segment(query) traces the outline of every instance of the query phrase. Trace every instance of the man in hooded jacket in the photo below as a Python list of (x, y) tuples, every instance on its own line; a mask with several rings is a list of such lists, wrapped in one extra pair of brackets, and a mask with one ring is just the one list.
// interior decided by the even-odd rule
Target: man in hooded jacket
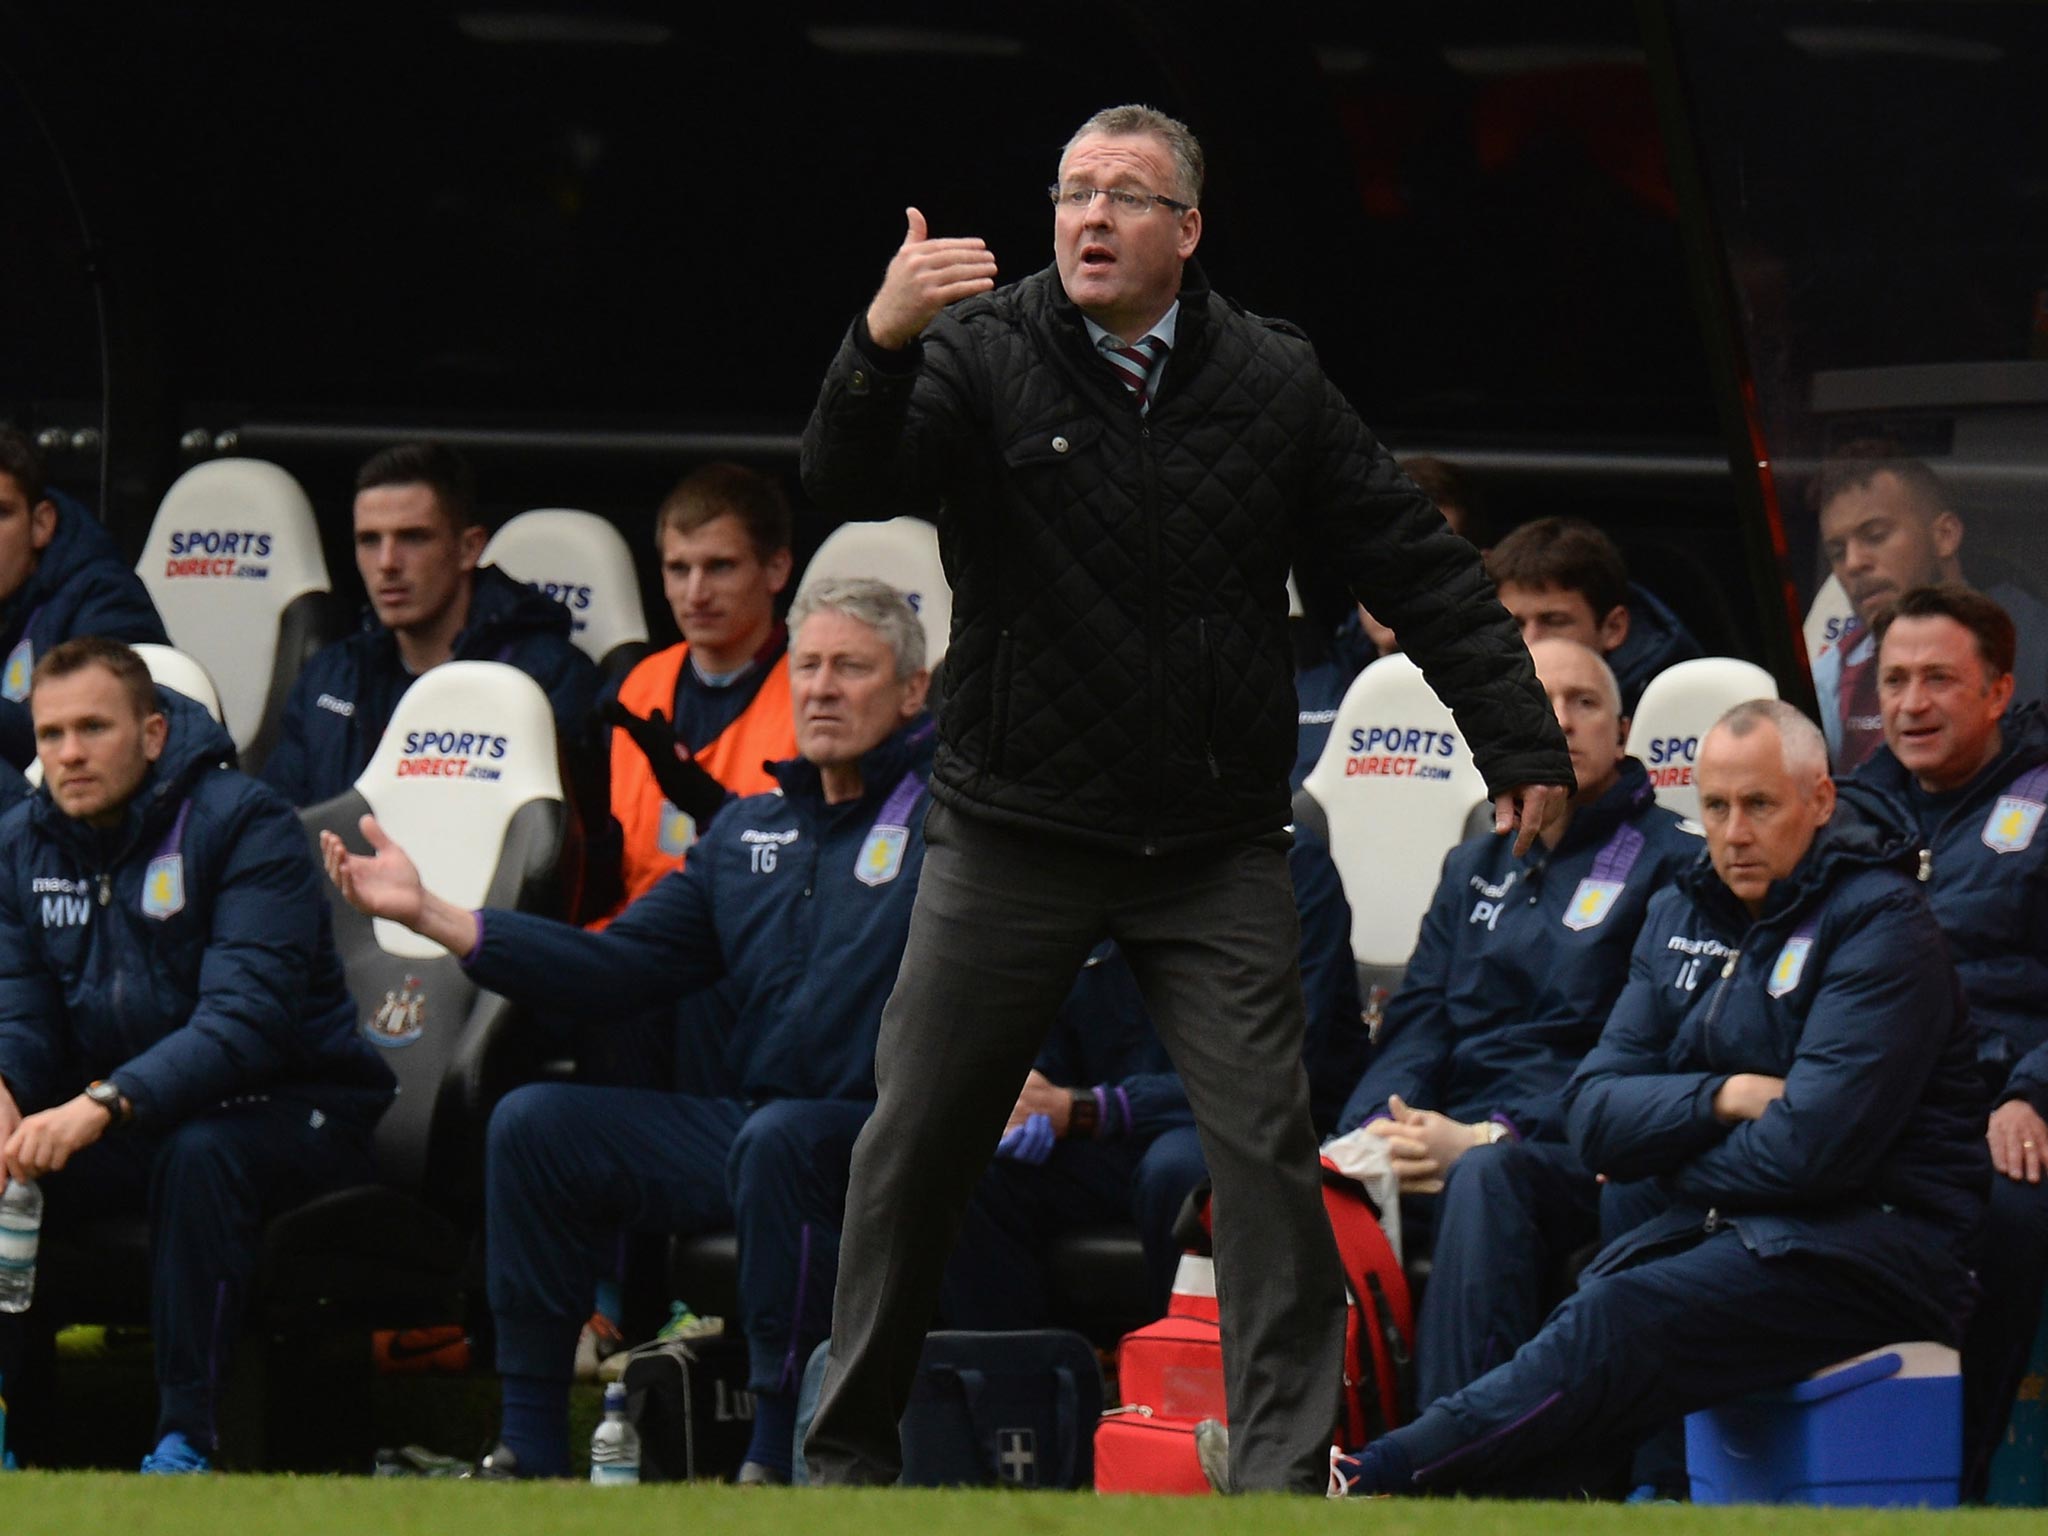
[[(231, 768), (232, 740), (196, 703), (154, 686), (141, 660), (121, 643), (88, 637), (63, 643), (38, 661), (31, 698), (45, 785), (0, 820), (0, 1157), (10, 1178), (47, 1182), (45, 1228), (135, 1210), (150, 1218), (152, 1327), (160, 1400), (157, 1449), (142, 1464), (146, 1472), (202, 1472), (214, 1452), (217, 1393), (257, 1265), (264, 1221), (319, 1194), (371, 1179), (370, 1130), (395, 1091), (391, 1073), (358, 1031), (312, 849), (297, 816), (276, 794)], [(0, 1332), (0, 1372), (20, 1360), (23, 1320)]]

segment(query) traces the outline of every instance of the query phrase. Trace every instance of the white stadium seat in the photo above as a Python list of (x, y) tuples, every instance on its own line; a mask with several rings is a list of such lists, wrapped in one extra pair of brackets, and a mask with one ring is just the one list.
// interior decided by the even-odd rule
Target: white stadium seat
[[(370, 762), (348, 791), (299, 813), (310, 834), (333, 830), (354, 853), (369, 852), (358, 825), (366, 811), (405, 849), (430, 889), (468, 907), (491, 906), (562, 916), (564, 858), (570, 835), (551, 708), (541, 687), (518, 669), (496, 662), (452, 661), (425, 672), (404, 694)], [(532, 1070), (519, 1013), (503, 997), (479, 990), (448, 951), (392, 923), (366, 918), (329, 889), (334, 934), (365, 1038), (375, 1045), (399, 1079), (400, 1093), (378, 1123), (374, 1144), (382, 1185), (344, 1192), (305, 1209), (316, 1228), (318, 1206), (344, 1204), (366, 1213), (343, 1234), (371, 1230), (403, 1232), (444, 1228), (404, 1193), (434, 1184), (462, 1172), (462, 1148), (479, 1146), (492, 1088)], [(425, 1265), (444, 1240), (410, 1252), (396, 1241), (384, 1261)], [(328, 1253), (338, 1242), (299, 1232), (297, 1245)]]
[(1323, 809), (1332, 856), (1352, 909), (1353, 956), (1364, 966), (1404, 967), (1413, 948), (1448, 851), (1463, 838), (1467, 814), (1486, 797), (1485, 783), (1452, 719), (1411, 659), (1398, 652), (1373, 662), (1358, 676), (1342, 699), (1325, 748), (1302, 788)]
[(624, 538), (610, 522), (590, 512), (570, 509), (537, 509), (517, 515), (502, 526), (486, 545), (481, 559), (565, 605), (571, 613), (574, 643), (609, 675), (626, 670), (646, 652), (649, 635), (634, 559)]
[(1821, 585), (1810, 606), (1802, 628), (1803, 638), (1810, 663), (1833, 648), (1853, 641), (1860, 628), (1854, 609), (1838, 579), (1830, 574)]
[(173, 647), (146, 642), (133, 644), (132, 648), (143, 661), (155, 682), (188, 698), (204, 707), (216, 722), (225, 725), (226, 718), (217, 687), (204, 665), (191, 656)]
[[(554, 719), (546, 694), (521, 670), (497, 662), (453, 661), (426, 671), (402, 696), (372, 758), (354, 783), (354, 792), (412, 858), (426, 886), (463, 907), (484, 905), (513, 819), (528, 803), (563, 801)], [(439, 946), (381, 918), (374, 924), (377, 945), (391, 955), (429, 957), (445, 953)]]
[(1753, 663), (1726, 657), (1705, 657), (1678, 663), (1655, 676), (1644, 691), (1630, 725), (1626, 750), (1647, 765), (1658, 804), (1696, 822), (1699, 809), (1695, 772), (1700, 742), (1725, 710), (1749, 699), (1779, 697), (1774, 678)]
[(223, 459), (197, 465), (180, 476), (162, 500), (137, 567), (174, 645), (200, 663), (211, 677), (245, 769), (257, 771), (271, 746), (290, 687), (304, 661), (335, 635), (331, 587), (313, 507), (296, 480), (279, 466), (258, 460)]
[(936, 527), (920, 519), (904, 516), (881, 522), (854, 522), (843, 524), (824, 541), (808, 563), (798, 587), (798, 594), (822, 577), (865, 577), (881, 580), (903, 593), (921, 619), (927, 642), (926, 665), (935, 667), (945, 654), (950, 636), (952, 595), (942, 567)]

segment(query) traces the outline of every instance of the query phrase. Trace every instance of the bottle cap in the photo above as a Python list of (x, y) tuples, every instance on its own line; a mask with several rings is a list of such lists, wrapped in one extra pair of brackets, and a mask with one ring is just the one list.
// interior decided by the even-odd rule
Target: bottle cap
[(614, 1382), (606, 1386), (604, 1397), (604, 1407), (606, 1411), (624, 1411), (627, 1397), (626, 1390), (622, 1382)]

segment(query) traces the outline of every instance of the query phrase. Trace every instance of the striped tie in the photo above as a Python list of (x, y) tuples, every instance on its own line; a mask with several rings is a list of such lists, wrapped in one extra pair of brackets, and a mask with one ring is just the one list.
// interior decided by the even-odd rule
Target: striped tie
[(1104, 354), (1126, 387), (1135, 395), (1141, 415), (1149, 410), (1148, 380), (1159, 359), (1167, 349), (1167, 344), (1156, 335), (1148, 334), (1134, 346), (1105, 348)]

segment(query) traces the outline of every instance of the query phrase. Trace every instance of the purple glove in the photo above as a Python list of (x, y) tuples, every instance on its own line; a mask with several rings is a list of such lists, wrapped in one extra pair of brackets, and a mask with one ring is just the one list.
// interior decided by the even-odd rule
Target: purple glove
[(996, 1150), (996, 1156), (1031, 1165), (1041, 1165), (1047, 1161), (1056, 1143), (1049, 1116), (1043, 1113), (1032, 1113), (1024, 1122), (1005, 1133)]

